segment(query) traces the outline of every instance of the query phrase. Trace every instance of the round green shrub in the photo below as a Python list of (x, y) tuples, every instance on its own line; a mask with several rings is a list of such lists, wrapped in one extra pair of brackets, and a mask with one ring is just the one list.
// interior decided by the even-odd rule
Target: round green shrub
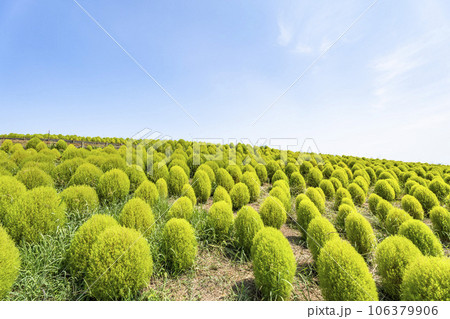
[(16, 280), (18, 276), (21, 262), (20, 258), (20, 254), (14, 242), (3, 227), (0, 224), (0, 300), (10, 291), (12, 286)]
[(210, 208), (208, 215), (208, 223), (214, 230), (215, 234), (219, 237), (225, 236), (233, 225), (234, 217), (232, 209), (230, 205), (224, 201), (220, 201), (213, 204)]
[(443, 249), (442, 245), (437, 237), (433, 233), (427, 225), (421, 221), (417, 220), (408, 220), (401, 224), (397, 233), (409, 239), (418, 247), (422, 254), (427, 255), (439, 257), (444, 255)]
[(58, 140), (58, 141), (55, 146), (58, 151), (62, 152), (66, 150), (68, 146), (66, 142), (63, 140)]
[(233, 210), (237, 210), (244, 206), (248, 204), (250, 200), (250, 196), (248, 188), (244, 183), (241, 182), (236, 184), (235, 185), (230, 192), (230, 196), (232, 203)]
[(221, 186), (218, 186), (215, 191), (213, 197), (213, 202), (225, 201), (226, 202), (231, 206), (232, 206), (232, 203), (231, 198), (226, 189)]
[(169, 184), (170, 180), (169, 182), (170, 175), (169, 170), (163, 161), (162, 163), (158, 163), (151, 166), (150, 170), (147, 171), (148, 178), (152, 180), (152, 181), (156, 181), (161, 178), (165, 179)]
[(444, 241), (448, 241), (450, 238), (450, 213), (444, 208), (439, 206), (433, 208), (430, 213), (430, 217), (433, 227), (434, 230), (439, 237)]
[(252, 253), (253, 270), (257, 287), (261, 292), (265, 300), (288, 300), (290, 296), (292, 288), (292, 284), (296, 270), (296, 261), (288, 240), (283, 235), (279, 230), (269, 227), (265, 227), (256, 234), (253, 241), (252, 249)]
[(445, 181), (440, 178), (436, 178), (431, 181), (431, 182), (428, 187), (436, 196), (440, 201), (444, 200), (450, 193), (450, 185), (448, 185)]
[(378, 297), (375, 283), (363, 258), (349, 243), (338, 238), (336, 238), (326, 242), (322, 249), (317, 261), (317, 268), (319, 279), (319, 285), (324, 299), (328, 301), (378, 301)]
[(14, 145), (12, 141), (7, 139), (6, 141), (5, 139), (1, 145), (0, 150), (2, 150), (7, 153), (11, 153), (10, 152), (13, 146)]
[[(204, 203), (207, 201), (211, 194), (211, 182), (206, 171), (207, 170), (197, 170), (195, 174), (192, 182), (192, 186), (195, 192), (196, 197), (199, 203)], [(208, 166), (206, 165), (206, 167), (210, 167)]]
[(162, 249), (166, 262), (171, 270), (177, 274), (190, 268), (194, 265), (197, 254), (197, 242), (194, 229), (190, 223), (184, 219), (172, 218), (164, 226), (162, 237)]
[(273, 185), (273, 183), (279, 180), (284, 180), (289, 183), (289, 179), (287, 175), (280, 169), (276, 171), (272, 177), (271, 181)]
[(227, 170), (223, 168), (219, 168), (216, 175), (216, 184), (225, 188), (228, 192), (231, 191), (232, 187), (234, 186), (234, 181), (232, 177), (228, 172)]
[(61, 193), (61, 197), (65, 203), (69, 213), (73, 213), (77, 212), (83, 214), (88, 214), (98, 209), (99, 205), (99, 201), (98, 196), (94, 188), (87, 186), (82, 185), (80, 186), (72, 186), (66, 189)]
[(268, 174), (266, 168), (263, 164), (257, 164), (255, 167), (255, 171), (257, 175), (259, 180), (262, 182), (260, 183), (266, 183), (268, 179)]
[(289, 184), (291, 189), (291, 193), (294, 195), (296, 195), (304, 192), (306, 188), (306, 183), (302, 175), (298, 172), (293, 172), (290, 177)]
[(450, 301), (450, 258), (441, 258), (435, 257), (423, 256), (417, 258), (409, 264), (404, 273), (403, 281), (401, 287), (401, 300), (406, 301)]
[(411, 220), (412, 218), (408, 213), (401, 209), (395, 208), (391, 208), (388, 213), (386, 217), (385, 222), (386, 230), (391, 234), (397, 234), (400, 226), (405, 222)]
[[(215, 173), (213, 169), (209, 165), (205, 164), (203, 164), (198, 167), (197, 171), (203, 171), (207, 173), (209, 180), (211, 185), (215, 183), (216, 181)], [(195, 181), (195, 176), (194, 179)]]
[(297, 213), (299, 205), (300, 204), (302, 200), (307, 199), (309, 199), (309, 197), (304, 194), (300, 194), (296, 197), (295, 202), (295, 210)]
[(322, 190), (324, 193), (327, 200), (330, 200), (334, 198), (335, 194), (335, 190), (333, 184), (330, 180), (325, 180), (325, 179), (320, 182), (319, 186)]
[(290, 179), (291, 175), (295, 172), (299, 172), (299, 167), (297, 166), (293, 163), (288, 163), (285, 168), (284, 170), (287, 177)]
[(339, 207), (338, 212), (336, 218), (336, 225), (340, 230), (344, 230), (345, 228), (345, 221), (347, 217), (350, 213), (356, 212), (356, 210), (354, 207), (344, 203), (342, 203)]
[(176, 200), (170, 208), (168, 214), (169, 219), (172, 218), (183, 218), (187, 220), (189, 220), (192, 218), (194, 210), (193, 207), (191, 200), (187, 197), (186, 196), (182, 196)]
[(331, 177), (329, 180), (333, 185), (335, 191), (342, 187), (343, 187), (342, 183), (336, 178), (335, 177)]
[(240, 246), (242, 247), (247, 254), (250, 254), (254, 236), (263, 228), (264, 228), (264, 224), (259, 214), (250, 206), (244, 206), (238, 211), (237, 216), (234, 223), (236, 232), (236, 236)]
[(286, 195), (290, 198), (290, 188), (288, 183), (284, 180), (278, 180), (272, 185), (272, 189), (276, 187), (282, 187)]
[(381, 221), (385, 221), (387, 216), (393, 207), (391, 203), (386, 200), (385, 200), (380, 197), (380, 199), (377, 205), (376, 210), (376, 215)]
[(125, 171), (130, 181), (130, 192), (133, 193), (139, 187), (142, 182), (148, 180), (146, 175), (144, 171), (140, 166), (136, 165), (132, 165), (132, 166), (127, 167)]
[[(166, 180), (162, 178), (161, 178), (156, 181), (155, 185), (158, 191), (159, 197), (162, 199), (167, 199), (168, 197), (168, 188)], [(183, 193), (184, 188), (184, 186), (182, 192), (183, 194), (184, 192)]]
[(385, 180), (378, 180), (375, 185), (374, 189), (374, 193), (378, 195), (384, 199), (388, 201), (392, 201), (395, 199), (396, 195), (394, 190), (390, 184)]
[(299, 226), (299, 229), (302, 234), (303, 237), (306, 241), (307, 237), (307, 231), (309, 224), (314, 218), (322, 216), (320, 212), (314, 203), (310, 200), (303, 199), (305, 200), (302, 200), (298, 207), (297, 212), (297, 222)]
[(88, 219), (76, 232), (73, 238), (67, 253), (67, 263), (71, 272), (74, 276), (81, 277), (84, 275), (87, 267), (92, 246), (97, 239), (98, 235), (104, 230), (109, 227), (116, 226), (118, 225), (117, 221), (111, 216), (101, 214), (97, 214)]
[(33, 167), (25, 169), (19, 171), (16, 176), (17, 180), (23, 183), (28, 189), (32, 189), (38, 187), (44, 186), (49, 187), (53, 187), (53, 180), (51, 176), (46, 173), (42, 170), (36, 167)]
[(348, 190), (342, 187), (338, 189), (337, 190), (335, 196), (334, 208), (337, 210), (340, 206), (342, 204), (342, 200), (345, 198), (347, 198), (352, 199), (351, 195)]
[(129, 193), (130, 189), (130, 182), (128, 177), (122, 170), (118, 169), (112, 169), (101, 176), (98, 183), (97, 190), (100, 200), (110, 203), (120, 202), (120, 201), (124, 200)]
[(377, 266), (377, 272), (381, 279), (381, 286), (385, 292), (396, 300), (398, 300), (400, 296), (400, 289), (405, 271), (409, 264), (421, 256), (423, 255), (418, 248), (408, 239), (402, 236), (394, 235), (395, 236), (390, 236), (383, 240), (378, 246), (375, 253), (375, 262)]
[(390, 178), (392, 179), (386, 179), (386, 180), (393, 189), (395, 194), (395, 198), (397, 198), (401, 195), (402, 191), (402, 190), (397, 180)]
[(182, 191), (182, 195), (189, 198), (191, 201), (194, 208), (197, 203), (197, 201), (194, 189), (193, 188), (190, 184), (185, 184), (183, 187)]
[(144, 288), (149, 284), (153, 269), (153, 262), (150, 247), (147, 241), (136, 230), (120, 226), (113, 226), (105, 229), (98, 237), (92, 246), (87, 270), (86, 279), (91, 296), (98, 300), (115, 300), (124, 299), (138, 293), (140, 289)]
[(369, 255), (374, 249), (376, 245), (376, 238), (373, 230), (371, 225), (364, 216), (356, 212), (351, 212), (345, 219), (345, 229), (348, 241), (352, 244), (359, 253), (364, 256)]
[(372, 214), (376, 214), (376, 212), (377, 206), (380, 201), (382, 198), (376, 194), (374, 193), (373, 193), (369, 196), (368, 201), (368, 203), (369, 209)]
[(86, 162), (83, 159), (79, 158), (75, 158), (64, 161), (60, 164), (56, 166), (52, 173), (55, 183), (58, 186), (65, 186), (70, 180), (73, 175), (79, 167), (80, 166)]
[(286, 222), (287, 216), (283, 204), (277, 197), (273, 196), (268, 196), (262, 204), (260, 208), (259, 213), (263, 222), (265, 226), (269, 226), (278, 229), (280, 229), (282, 225)]
[(422, 207), (419, 201), (414, 197), (410, 195), (406, 195), (402, 197), (401, 204), (403, 210), (404, 210), (411, 215), (414, 219), (423, 220), (424, 216), (424, 212)]
[(157, 203), (159, 199), (159, 193), (157, 188), (156, 185), (148, 180), (144, 180), (146, 181), (142, 182), (135, 192), (134, 195), (135, 198), (139, 198), (143, 200), (149, 205), (153, 208)]
[(103, 172), (107, 172), (114, 169), (118, 169), (124, 171), (125, 173), (127, 166), (125, 159), (118, 155), (111, 155), (106, 157), (106, 158), (102, 164), (101, 168)]
[(344, 188), (348, 185), (348, 180), (349, 182), (348, 176), (345, 170), (341, 168), (339, 169), (337, 169), (332, 173), (331, 178), (335, 178), (341, 183)]
[(26, 149), (36, 149), (37, 145), (42, 141), (37, 137), (34, 137), (32, 138), (28, 141), (26, 145)]
[(128, 201), (124, 206), (119, 216), (119, 220), (120, 224), (126, 227), (135, 229), (147, 237), (151, 232), (153, 228), (155, 223), (155, 219), (150, 205), (143, 200), (139, 198), (133, 198)]
[(254, 202), (257, 201), (260, 195), (260, 190), (261, 192), (260, 186), (260, 182), (256, 174), (251, 172), (245, 172), (242, 177), (241, 180), (248, 188), (250, 196), (250, 202)]
[(290, 212), (291, 208), (290, 194), (287, 192), (286, 191), (283, 187), (278, 186), (273, 188), (272, 188), (268, 195), (271, 197), (275, 197), (279, 199), (283, 205), (284, 209), (286, 212), (286, 213)]
[(352, 197), (353, 202), (357, 205), (360, 206), (365, 202), (366, 193), (364, 191), (359, 185), (355, 183), (351, 183), (348, 187), (348, 190)]
[[(357, 176), (354, 180), (353, 182), (359, 186), (363, 190), (365, 194), (367, 194), (369, 190), (369, 182), (365, 178), (361, 176)], [(369, 179), (370, 181), (370, 178)]]
[(439, 206), (439, 201), (435, 194), (427, 188), (423, 186), (417, 186), (413, 192), (413, 196), (419, 201), (422, 206), (422, 207), (425, 212), (429, 212), (433, 207), (438, 206)]
[(15, 201), (27, 191), (25, 186), (14, 177), (10, 176), (0, 176), (0, 224), (2, 223), (8, 210), (12, 206)]
[(301, 162), (300, 169), (300, 173), (303, 175), (307, 175), (309, 172), (313, 167), (313, 166), (309, 161), (303, 160), (305, 161)]
[(332, 223), (326, 218), (321, 216), (317, 216), (309, 224), (307, 231), (308, 234), (307, 239), (307, 245), (312, 255), (314, 260), (317, 261), (321, 249), (327, 241), (335, 238), (339, 238), (339, 235), (336, 230)]
[(13, 204), (7, 212), (4, 219), (4, 225), (13, 239), (17, 242), (23, 240), (27, 242), (36, 242), (41, 239), (41, 235), (54, 234), (58, 227), (62, 227), (66, 221), (66, 214), (65, 216), (66, 206), (62, 201), (60, 196), (54, 188), (46, 187), (38, 187), (26, 192), (21, 196), (15, 200)]
[(178, 166), (182, 168), (184, 168), (183, 169), (188, 177), (189, 177), (191, 173), (190, 169), (185, 160), (185, 159), (178, 158), (174, 158), (170, 163), (168, 167), (169, 169), (174, 166)]
[(320, 188), (309, 187), (306, 191), (306, 193), (305, 193), (309, 198), (316, 206), (321, 214), (322, 213), (325, 211), (325, 201), (320, 192)]
[(306, 179), (307, 184), (311, 187), (319, 187), (320, 183), (323, 178), (322, 172), (318, 169), (318, 168), (314, 167), (310, 169)]
[[(234, 183), (239, 183), (241, 180), (242, 176), (242, 172), (238, 165), (229, 165), (226, 169), (231, 176), (232, 176)], [(266, 174), (266, 181), (267, 179), (267, 172)]]
[(87, 163), (79, 166), (74, 173), (69, 181), (69, 185), (84, 185), (96, 188), (99, 180), (103, 173), (101, 169), (94, 165), (89, 163)]
[(280, 165), (275, 161), (271, 160), (273, 161), (269, 161), (266, 166), (267, 176), (268, 174), (268, 179), (272, 180), (272, 178), (276, 171), (281, 169)]
[[(169, 194), (173, 196), (178, 196), (182, 195), (182, 190), (183, 186), (189, 182), (189, 181), (188, 177), (183, 169), (179, 166), (174, 166), (170, 169), (169, 176), (168, 184), (169, 190)], [(194, 177), (194, 181), (196, 180)]]

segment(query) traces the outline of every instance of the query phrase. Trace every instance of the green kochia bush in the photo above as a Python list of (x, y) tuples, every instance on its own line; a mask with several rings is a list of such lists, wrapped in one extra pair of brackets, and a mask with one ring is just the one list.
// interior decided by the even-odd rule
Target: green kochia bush
[(402, 236), (394, 235), (395, 236), (390, 236), (383, 240), (377, 247), (375, 255), (375, 262), (377, 266), (377, 272), (381, 279), (381, 284), (384, 291), (398, 301), (400, 294), (400, 289), (403, 279), (404, 273), (409, 264), (421, 256), (423, 255), (418, 248), (408, 239)]
[[(160, 178), (156, 181), (155, 185), (158, 191), (159, 197), (162, 199), (167, 199), (168, 195), (168, 188), (166, 180), (162, 178)], [(184, 186), (183, 189), (184, 191)]]
[(382, 198), (376, 194), (373, 193), (369, 196), (368, 201), (369, 209), (372, 214), (376, 214), (376, 212), (377, 206), (379, 202)]
[(126, 203), (123, 208), (119, 216), (119, 220), (120, 224), (126, 227), (135, 229), (143, 235), (148, 236), (151, 232), (154, 226), (155, 220), (151, 207), (146, 202), (139, 198), (133, 198)]
[(188, 197), (191, 201), (193, 206), (195, 206), (197, 203), (197, 201), (194, 189), (193, 188), (190, 184), (185, 184), (183, 187), (182, 191), (182, 195)]
[[(206, 171), (207, 170), (197, 170), (195, 174), (192, 182), (192, 186), (195, 192), (196, 197), (197, 199), (200, 203), (204, 203), (207, 201), (211, 194), (211, 182)], [(208, 167), (210, 166), (205, 166)]]
[(393, 207), (391, 203), (386, 200), (385, 200), (380, 197), (380, 198), (376, 207), (376, 215), (381, 221), (385, 221), (387, 216)]
[(364, 260), (349, 243), (338, 238), (327, 241), (322, 249), (317, 262), (317, 266), (319, 279), (319, 283), (324, 299), (328, 301), (378, 301), (378, 297), (374, 281)]
[(411, 240), (420, 250), (424, 255), (436, 256), (438, 257), (443, 256), (443, 249), (442, 245), (437, 237), (436, 237), (428, 226), (422, 222), (417, 220), (410, 220), (403, 223), (399, 228), (398, 234), (403, 236)]
[(109, 227), (118, 226), (117, 220), (110, 216), (101, 214), (97, 214), (88, 219), (76, 232), (73, 238), (67, 253), (67, 263), (72, 274), (73, 275), (80, 278), (84, 276), (89, 261), (89, 257), (92, 246), (97, 239), (98, 235), (104, 230)]
[(323, 177), (322, 172), (317, 168), (315, 167), (311, 169), (310, 168), (309, 172), (307, 176), (307, 181), (306, 179), (307, 184), (311, 187), (319, 187), (319, 185)]
[(214, 229), (215, 233), (219, 238), (227, 235), (231, 227), (233, 226), (234, 218), (233, 212), (231, 206), (224, 201), (220, 201), (213, 204), (210, 209), (208, 215), (208, 224)]
[(310, 250), (314, 260), (317, 261), (321, 249), (327, 241), (335, 238), (339, 238), (339, 235), (331, 222), (330, 223), (326, 217), (318, 216), (313, 219), (309, 224), (307, 231), (308, 235), (307, 240), (307, 245), (309, 250)]
[(17, 241), (24, 240), (28, 242), (36, 242), (40, 239), (42, 235), (54, 233), (57, 229), (65, 224), (66, 220), (65, 214), (66, 206), (61, 200), (60, 196), (55, 189), (48, 187), (37, 187), (25, 193), (16, 200), (5, 216), (4, 224), (13, 239)]
[(396, 195), (394, 190), (390, 184), (385, 180), (378, 180), (375, 185), (374, 189), (374, 193), (378, 195), (384, 199), (388, 201), (392, 201), (395, 199)]
[(227, 202), (231, 207), (232, 205), (231, 197), (226, 190), (226, 189), (221, 186), (218, 186), (215, 191), (213, 197), (213, 202), (223, 201)]
[(359, 185), (355, 183), (351, 183), (348, 187), (348, 191), (349, 191), (352, 197), (353, 202), (357, 205), (360, 206), (365, 202), (366, 193), (364, 191)]
[(264, 201), (261, 206), (259, 211), (262, 220), (265, 226), (269, 226), (278, 229), (285, 223), (287, 218), (285, 210), (282, 202), (276, 197), (272, 196), (268, 196)]
[(412, 261), (405, 271), (401, 288), (401, 300), (406, 301), (450, 301), (450, 258), (443, 258), (423, 256)]
[(192, 218), (194, 210), (193, 207), (191, 200), (187, 197), (186, 196), (182, 196), (176, 200), (170, 208), (168, 214), (169, 218), (183, 218), (189, 221)]
[(290, 194), (289, 193), (287, 190), (280, 186), (275, 186), (277, 187), (272, 188), (270, 192), (269, 191), (269, 196), (278, 198), (281, 202), (283, 205), (284, 209), (286, 212), (290, 212), (291, 208)]
[(153, 269), (153, 264), (151, 252), (149, 244), (136, 230), (119, 226), (114, 226), (105, 229), (98, 237), (92, 247), (90, 255), (86, 278), (91, 296), (98, 300), (116, 300), (123, 299), (136, 294), (143, 288), (149, 284)]
[(289, 185), (290, 183), (291, 193), (294, 195), (296, 195), (304, 192), (306, 188), (306, 184), (304, 179), (302, 175), (298, 172), (293, 172), (291, 176), (290, 175)]
[(411, 215), (414, 219), (423, 220), (424, 216), (424, 214), (423, 209), (419, 201), (414, 197), (410, 195), (406, 195), (402, 198), (401, 203), (402, 209), (404, 210)]
[(241, 180), (248, 188), (250, 196), (250, 202), (254, 202), (259, 198), (260, 194), (260, 182), (256, 174), (251, 172), (245, 172), (242, 177)]
[(99, 200), (96, 191), (92, 187), (86, 186), (72, 186), (62, 191), (61, 196), (66, 204), (68, 213), (78, 212), (83, 214), (87, 214), (92, 212), (99, 208)]
[(236, 218), (234, 223), (236, 232), (236, 236), (240, 246), (242, 247), (247, 254), (250, 254), (254, 236), (263, 228), (264, 228), (264, 224), (259, 214), (250, 206), (243, 206), (239, 211)]
[(150, 180), (144, 180), (140, 185), (135, 192), (134, 195), (135, 198), (139, 198), (143, 200), (152, 207), (154, 207), (158, 201), (159, 199), (159, 192), (155, 184), (149, 181)]
[[(230, 175), (232, 176), (234, 183), (238, 183), (241, 181), (242, 173), (241, 169), (236, 165), (230, 165), (226, 168)], [(265, 180), (267, 180), (267, 173), (266, 171)], [(266, 168), (263, 165), (264, 169)]]
[(316, 206), (318, 208), (319, 212), (323, 213), (325, 210), (325, 200), (320, 192), (320, 188), (317, 188), (309, 187), (305, 193), (309, 198)]
[(425, 212), (429, 212), (433, 207), (438, 206), (439, 206), (439, 201), (435, 194), (427, 188), (423, 186), (416, 186), (415, 191), (414, 189), (413, 195), (421, 204)]
[(194, 229), (190, 223), (184, 219), (172, 218), (164, 226), (162, 237), (162, 250), (166, 261), (170, 269), (176, 273), (181, 272), (190, 268), (194, 265), (197, 254), (197, 243)]
[(53, 180), (51, 176), (46, 173), (42, 170), (36, 167), (29, 167), (31, 168), (24, 169), (18, 172), (16, 176), (17, 180), (23, 183), (27, 188), (27, 189), (31, 189), (42, 186), (53, 187)]
[(292, 284), (296, 270), (296, 261), (288, 240), (283, 235), (280, 231), (270, 227), (265, 227), (256, 234), (253, 241), (252, 252), (253, 270), (257, 287), (262, 293), (264, 299), (271, 300), (287, 300), (290, 296), (292, 288)]
[(434, 178), (429, 185), (429, 189), (435, 194), (438, 199), (442, 201), (443, 200), (450, 194), (450, 185), (448, 185), (445, 181), (440, 178)]
[(432, 209), (430, 213), (430, 217), (433, 227), (434, 230), (437, 234), (442, 240), (447, 241), (450, 239), (450, 214), (445, 208), (438, 206), (440, 207), (435, 207)]
[(248, 188), (244, 183), (240, 182), (240, 183), (235, 184), (230, 193), (230, 197), (233, 205), (232, 206), (234, 210), (237, 210), (244, 206), (248, 204), (250, 200), (250, 196)]
[(273, 178), (271, 180), (272, 184), (279, 180), (284, 180), (289, 183), (289, 179), (287, 175), (280, 169), (281, 170), (277, 170), (272, 177)]
[(216, 175), (216, 184), (225, 188), (228, 192), (231, 191), (231, 190), (235, 183), (232, 177), (228, 172), (227, 170), (223, 168), (219, 168)]
[(345, 229), (345, 221), (348, 215), (354, 212), (356, 212), (356, 209), (353, 207), (347, 204), (344, 204), (344, 203), (340, 205), (338, 211), (336, 218), (336, 225), (340, 231)]
[(303, 200), (302, 200), (298, 207), (297, 212), (297, 222), (298, 224), (303, 237), (306, 241), (307, 237), (307, 231), (309, 224), (314, 218), (319, 217), (321, 216), (320, 212), (318, 209), (311, 200), (307, 199)]
[(365, 217), (356, 212), (351, 212), (345, 220), (345, 229), (347, 237), (349, 241), (355, 248), (360, 254), (364, 256), (370, 254), (374, 249), (376, 245), (376, 238), (374, 234), (373, 230), (370, 224)]
[(20, 182), (16, 178), (9, 176), (0, 176), (0, 224), (1, 224), (10, 206), (22, 195), (26, 192), (26, 187)]
[(117, 169), (113, 169), (101, 175), (97, 188), (97, 192), (99, 196), (100, 200), (110, 203), (118, 202), (124, 200), (129, 193), (130, 189), (130, 182), (128, 176), (121, 170)]
[(130, 182), (130, 192), (134, 192), (139, 186), (144, 181), (148, 180), (146, 175), (144, 171), (140, 166), (136, 165), (132, 165), (132, 166), (127, 167), (125, 171), (127, 174), (129, 178)]
[(10, 290), (13, 284), (16, 280), (18, 276), (21, 262), (20, 257), (19, 251), (15, 245), (14, 241), (10, 237), (7, 233), (5, 229), (0, 225), (0, 299), (2, 299)]
[(255, 171), (258, 177), (261, 182), (262, 183), (266, 183), (268, 178), (268, 174), (266, 168), (263, 164), (259, 164), (255, 166)]
[(89, 163), (87, 163), (79, 166), (75, 172), (72, 176), (69, 182), (69, 185), (85, 185), (93, 187), (97, 187), (98, 182), (103, 173), (101, 169), (94, 165)]
[(398, 231), (400, 226), (405, 222), (412, 219), (412, 217), (407, 213), (404, 210), (396, 208), (392, 208), (387, 215), (386, 219), (385, 220), (385, 225), (388, 232), (388, 233), (393, 234), (397, 234)]
[(342, 202), (343, 198), (347, 198), (352, 199), (351, 195), (348, 190), (342, 187), (336, 190), (334, 208), (337, 210), (340, 206)]
[(174, 166), (170, 169), (169, 176), (168, 186), (169, 188), (169, 194), (175, 196), (179, 196), (182, 194), (182, 190), (183, 186), (189, 182), (189, 181), (188, 177), (183, 169), (179, 166)]
[(326, 199), (330, 200), (334, 198), (335, 194), (335, 190), (333, 185), (331, 181), (329, 180), (325, 180), (325, 179), (320, 182), (319, 186), (323, 191), (326, 197)]

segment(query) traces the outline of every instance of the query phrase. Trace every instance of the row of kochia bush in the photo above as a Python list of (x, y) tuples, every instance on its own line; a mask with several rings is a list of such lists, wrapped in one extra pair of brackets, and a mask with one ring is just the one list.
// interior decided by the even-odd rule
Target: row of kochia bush
[[(4, 221), (14, 239), (35, 240), (42, 233), (51, 233), (57, 227), (63, 225), (65, 217), (61, 204), (56, 210), (60, 214), (52, 214), (52, 223), (46, 223), (46, 214), (37, 214), (35, 219), (22, 213), (27, 210), (35, 213), (35, 203), (42, 198), (50, 198), (49, 203), (57, 203), (56, 194), (49, 186), (54, 184), (41, 184), (42, 180), (50, 180), (53, 176), (56, 186), (76, 185), (66, 189), (62, 195), (69, 210), (95, 210), (99, 203), (97, 192), (102, 202), (120, 201), (133, 191), (151, 205), (160, 197), (165, 197), (169, 193), (176, 196), (186, 195), (193, 204), (206, 201), (215, 187), (214, 204), (209, 216), (229, 216), (211, 223), (219, 234), (230, 228), (233, 220), (230, 216), (231, 207), (237, 210), (250, 202), (258, 199), (261, 181), (271, 180), (273, 187), (268, 198), (262, 204), (259, 215), (264, 225), (280, 229), (290, 211), (291, 194), (302, 193), (309, 184), (305, 194), (300, 194), (296, 200), (297, 220), (305, 236), (310, 223), (325, 210), (325, 198), (335, 199), (335, 207), (338, 211), (336, 227), (346, 230), (348, 239), (360, 254), (367, 255), (374, 247), (374, 237), (370, 225), (354, 208), (354, 201), (358, 206), (364, 202), (371, 184), (375, 182), (375, 192), (381, 196), (385, 188), (378, 185), (390, 186), (394, 191), (394, 198), (387, 197), (384, 203), (401, 195), (401, 183), (409, 191), (418, 191), (416, 185), (407, 186), (412, 181), (424, 187), (430, 186), (437, 178), (430, 181), (411, 173), (407, 180), (400, 180), (394, 172), (378, 172), (353, 165), (352, 170), (346, 167), (326, 165), (321, 169), (307, 165), (295, 166), (292, 162), (283, 167), (273, 160), (267, 164), (245, 165), (242, 170), (237, 164), (222, 168), (217, 163), (209, 162), (197, 167), (190, 186), (189, 179), (192, 173), (185, 156), (180, 152), (176, 153), (167, 167), (167, 174), (162, 174), (154, 184), (147, 180), (144, 172), (137, 166), (128, 167), (122, 156), (117, 156), (116, 150), (109, 148), (90, 156), (80, 155), (85, 152), (69, 147), (62, 155), (63, 162), (52, 169), (47, 161), (35, 161), (41, 155), (58, 159), (56, 150), (41, 149), (36, 154), (29, 151), (38, 148), (38, 144), (26, 151), (19, 148), (10, 152), (12, 157), (17, 154), (18, 163), (22, 168), (16, 177), (24, 182), (29, 190), (26, 196), (14, 202)], [(257, 270), (258, 261), (254, 258), (256, 281), (267, 298), (286, 298), (288, 293), (277, 292), (277, 288), (266, 284)], [(448, 212), (440, 206), (439, 213), (430, 214), (436, 229), (441, 227), (441, 234), (448, 234)], [(420, 240), (415, 242), (416, 246), (432, 247), (431, 251), (441, 251), (432, 236), (421, 236), (425, 230), (420, 233)], [(307, 238), (310, 249), (317, 258), (320, 245), (313, 246), (316, 240)], [(411, 225), (412, 231), (404, 230), (402, 235), (413, 234), (424, 226)], [(395, 234), (400, 227), (399, 218), (390, 218), (397, 227), (390, 233)], [(248, 251), (253, 239), (244, 244), (243, 235), (236, 235)], [(327, 297), (324, 278), (322, 288), (325, 298), (332, 299), (336, 297)], [(12, 187), (7, 183), (3, 183), (9, 189), (21, 188), (17, 184)], [(45, 172), (49, 178), (38, 178)], [(440, 187), (444, 190), (441, 199), (445, 199), (445, 187)], [(43, 165), (27, 165), (27, 163), (35, 163)], [(15, 184), (11, 176), (10, 184)], [(407, 210), (410, 215), (414, 214), (411, 210)], [(29, 157), (35, 160), (25, 161)], [(439, 208), (435, 205), (430, 208)]]

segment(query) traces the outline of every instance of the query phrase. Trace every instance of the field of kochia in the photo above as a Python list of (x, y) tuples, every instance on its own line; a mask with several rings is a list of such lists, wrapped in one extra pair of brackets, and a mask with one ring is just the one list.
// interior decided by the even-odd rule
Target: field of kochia
[[(135, 141), (127, 144), (101, 147), (52, 141), (45, 135), (28, 136), (13, 134), (1, 140), (0, 151), (0, 299), (5, 300), (377, 300), (450, 300), (450, 261), (448, 248), (450, 237), (450, 166), (320, 154), (285, 152), (276, 149), (239, 144), (224, 145), (183, 141)], [(102, 140), (96, 137), (95, 142), (124, 144), (122, 139)]]

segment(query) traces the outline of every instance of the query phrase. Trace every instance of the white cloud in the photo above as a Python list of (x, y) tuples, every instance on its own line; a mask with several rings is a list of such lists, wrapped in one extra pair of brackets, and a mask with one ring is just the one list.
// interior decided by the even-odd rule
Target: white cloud
[(279, 45), (284, 46), (286, 46), (291, 42), (292, 38), (292, 29), (287, 26), (284, 22), (279, 19), (278, 24), (279, 33), (278, 40)]

